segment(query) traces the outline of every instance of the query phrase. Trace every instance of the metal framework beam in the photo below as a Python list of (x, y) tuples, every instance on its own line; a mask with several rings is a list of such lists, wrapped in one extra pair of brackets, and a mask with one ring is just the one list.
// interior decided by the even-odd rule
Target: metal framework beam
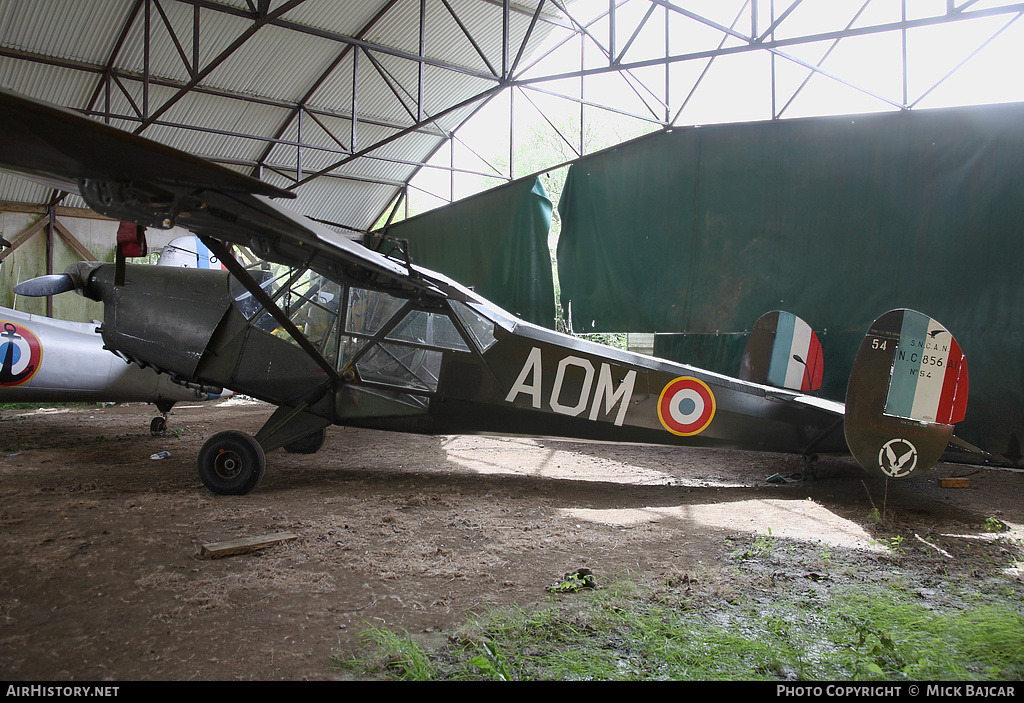
[[(22, 46), (0, 47), (0, 58), (50, 65), (96, 78), (85, 104), (68, 106), (108, 122), (122, 121), (139, 134), (157, 126), (253, 141), (252, 155), (219, 159), (259, 176), (268, 171), (294, 189), (323, 178), (361, 182), (386, 187), (390, 194), (372, 204), (374, 220), (397, 213), (396, 203), (408, 194), (408, 182), (425, 169), (444, 169), (451, 173), (449, 196), (454, 198), (456, 173), (508, 180), (520, 174), (511, 132), (507, 173), (473, 152), (493, 172), (461, 167), (455, 159), (455, 132), (497, 96), (510, 92), (509, 123), (519, 118), (515, 102), (524, 96), (558, 138), (584, 157), (587, 120), (599, 114), (617, 115), (663, 130), (678, 125), (697, 88), (706, 81), (711, 64), (724, 57), (760, 54), (770, 59), (771, 118), (782, 118), (813, 76), (842, 85), (891, 109), (911, 110), (1024, 15), (1024, 1), (981, 5), (975, 0), (948, 0), (931, 15), (908, 17), (904, 0), (900, 19), (862, 24), (866, 9), (882, 0), (864, 0), (853, 15), (806, 31), (796, 22), (805, 8), (804, 0), (737, 0), (730, 6), (731, 23), (692, 9), (687, 0), (609, 0), (602, 10), (586, 16), (563, 0), (365, 0), (371, 10), (356, 31), (303, 21), (301, 11), (321, 0), (250, 0), (240, 5), (211, 0), (134, 0), (126, 6), (104, 58), (94, 63), (44, 54)], [(213, 79), (253, 42), (270, 31), (320, 39), (335, 47), (333, 56), (287, 100), (279, 95), (229, 90)], [(907, 34), (915, 30), (1002, 17), (1003, 21), (956, 66), (915, 96), (908, 93)], [(862, 36), (901, 34), (901, 97), (888, 96), (830, 69), (830, 58), (840, 43)], [(186, 119), (171, 110), (190, 94), (209, 100), (281, 109), (271, 124), (239, 130)], [(545, 100), (578, 106), (579, 124), (566, 131), (545, 108)], [(808, 72), (799, 86), (782, 94), (775, 73), (780, 62)], [(718, 43), (687, 51), (674, 26), (698, 28)], [(669, 78), (673, 65), (703, 65), (696, 80), (682, 89)], [(622, 95), (599, 95), (590, 82), (610, 76), (621, 76)], [(571, 46), (578, 47), (578, 65), (550, 68), (550, 56)], [(405, 48), (382, 38), (394, 34), (397, 21), (409, 22)], [(395, 144), (418, 139), (415, 157), (396, 156)], [(543, 56), (528, 57), (542, 32), (553, 40)], [(819, 43), (826, 48), (815, 61), (793, 52)], [(328, 85), (336, 94), (341, 83), (348, 92), (329, 104), (322, 99)], [(452, 150), (448, 165), (432, 161), (445, 145)], [(141, 65), (125, 66), (128, 50), (140, 52)], [(663, 51), (651, 51), (650, 36), (664, 35)], [(384, 117), (382, 95), (400, 109)], [(445, 53), (446, 43), (464, 46), (463, 54)], [(232, 35), (224, 29), (226, 17), (237, 25)], [(367, 162), (367, 169), (352, 172), (355, 162)]]

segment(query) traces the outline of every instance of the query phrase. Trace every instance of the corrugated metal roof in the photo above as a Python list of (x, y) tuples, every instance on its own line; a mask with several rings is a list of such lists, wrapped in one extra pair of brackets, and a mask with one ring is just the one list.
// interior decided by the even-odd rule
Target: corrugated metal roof
[[(452, 111), (452, 107), (500, 84), (472, 42), (488, 53), (491, 64), (501, 67), (502, 6), (481, 0), (430, 0), (425, 5), (423, 105), (420, 109), (420, 0), (306, 1), (278, 0), (269, 4), (269, 15), (259, 17), (245, 0), (203, 2), (127, 0), (34, 1), (0, 0), (0, 85), (31, 96), (104, 117), (112, 124), (189, 152), (218, 159), (230, 167), (258, 174), (261, 162), (286, 174), (272, 176), (282, 185), (294, 187), (295, 179), (349, 160), (331, 171), (332, 177), (299, 186), (299, 203), (308, 215), (359, 228), (369, 227), (418, 167), (470, 113), (472, 105)], [(516, 48), (522, 40), (538, 0), (516, 1), (510, 25)], [(0, 199), (39, 197), (40, 191), (3, 179)], [(541, 23), (529, 44), (541, 42), (551, 25)], [(353, 95), (353, 61), (359, 52), (358, 88)], [(357, 110), (353, 149), (351, 114), (354, 102)], [(550, 3), (545, 14), (559, 13)], [(353, 160), (353, 152), (368, 151)]]
[[(828, 43), (843, 38), (851, 48), (866, 33), (894, 37), (907, 30), (911, 40), (944, 24), (987, 23), (989, 36), (1007, 30), (992, 46), (1020, 41), (1020, 7), (1009, 2), (969, 3), (949, 13), (941, 2), (915, 8), (905, 23), (891, 11), (872, 10), (856, 15), (860, 2), (805, 3), (776, 0), (773, 17), (754, 12), (744, 0), (615, 0), (327, 0), (32, 0), (0, 0), (0, 86), (91, 114), (114, 125), (297, 190), (299, 207), (309, 216), (357, 228), (370, 228), (417, 170), (479, 106), (496, 92), (527, 83), (576, 101), (599, 102), (659, 126), (721, 120), (720, 111), (703, 109), (688, 95), (704, 96), (706, 105), (755, 100), (767, 103), (763, 118), (823, 113), (799, 82), (815, 71), (815, 82), (855, 94), (870, 109), (906, 109), (918, 103), (893, 101), (890, 76), (885, 90), (872, 91), (863, 76), (815, 66)], [(727, 90), (707, 90), (703, 75), (717, 76), (729, 55), (766, 57), (771, 50), (779, 66), (752, 80), (771, 87), (737, 96), (736, 82), (721, 81)], [(924, 81), (911, 74), (909, 83), (934, 101), (929, 85), (965, 61), (986, 35), (926, 66), (938, 74)], [(0, 199), (48, 199), (46, 192), (0, 176)], [(572, 38), (546, 62), (531, 67), (531, 55)], [(531, 96), (539, 107), (559, 101), (534, 91)], [(491, 142), (508, 145), (511, 139), (494, 128)], [(720, 53), (722, 60), (707, 72), (704, 63)], [(629, 83), (616, 74), (630, 68)], [(857, 72), (871, 64), (850, 62)], [(522, 114), (533, 109), (520, 99)]]

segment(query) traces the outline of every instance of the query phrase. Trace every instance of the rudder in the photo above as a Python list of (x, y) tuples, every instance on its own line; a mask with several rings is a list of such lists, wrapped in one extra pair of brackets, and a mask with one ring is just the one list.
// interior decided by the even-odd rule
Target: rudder
[(887, 312), (872, 324), (855, 359), (847, 390), (845, 428), (847, 442), (854, 457), (869, 473), (888, 478), (906, 478), (925, 470), (937, 463), (952, 437), (953, 425), (964, 418), (969, 385), (966, 358), (952, 334), (936, 320), (913, 310), (900, 309)]
[(755, 324), (744, 351), (738, 376), (741, 380), (804, 392), (815, 391), (821, 388), (824, 368), (821, 344), (816, 334), (802, 318), (784, 311), (773, 311), (763, 315)]

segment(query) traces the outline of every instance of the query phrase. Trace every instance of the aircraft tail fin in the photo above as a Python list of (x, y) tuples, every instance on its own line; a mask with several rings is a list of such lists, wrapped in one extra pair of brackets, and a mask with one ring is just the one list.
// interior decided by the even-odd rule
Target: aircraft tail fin
[(934, 319), (913, 310), (897, 309), (885, 313), (872, 324), (855, 359), (849, 381), (846, 400), (845, 433), (850, 450), (863, 468), (876, 475), (891, 478), (905, 478), (931, 467), (940, 459), (952, 437), (953, 425), (965, 416), (969, 383), (966, 359), (957, 341), (945, 327)]
[(783, 311), (771, 311), (758, 319), (748, 340), (741, 362), (739, 378), (756, 383), (805, 392), (818, 390), (821, 386), (824, 368), (821, 344), (816, 334), (806, 322), (796, 315)]

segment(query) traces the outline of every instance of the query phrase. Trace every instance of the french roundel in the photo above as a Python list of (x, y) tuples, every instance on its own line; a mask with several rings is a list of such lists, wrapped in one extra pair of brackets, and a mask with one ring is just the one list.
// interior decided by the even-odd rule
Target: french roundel
[(698, 434), (707, 428), (714, 416), (716, 409), (716, 403), (714, 395), (706, 383), (696, 378), (690, 377), (679, 377), (667, 384), (661, 393), (658, 406), (658, 413), (661, 423), (669, 432), (681, 436), (690, 436)]
[(0, 327), (4, 330), (0, 334), (0, 387), (14, 387), (28, 382), (39, 369), (42, 359), (42, 347), (37, 336), (28, 328), (10, 321), (0, 320)]

